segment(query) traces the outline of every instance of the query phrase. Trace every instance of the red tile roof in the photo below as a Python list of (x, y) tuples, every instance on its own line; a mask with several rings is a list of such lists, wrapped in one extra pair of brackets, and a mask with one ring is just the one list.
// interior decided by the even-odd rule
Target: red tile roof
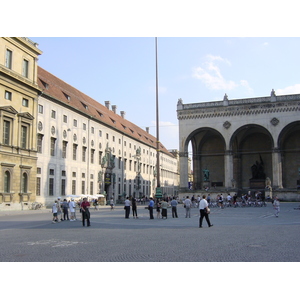
[[(71, 109), (79, 110), (82, 113), (97, 120), (102, 123), (121, 132), (130, 137), (138, 141), (148, 145), (156, 149), (156, 137), (153, 136), (133, 123), (132, 123), (85, 94), (50, 73), (42, 68), (38, 66), (38, 86), (43, 92), (43, 94), (52, 98), (59, 102), (63, 103)], [(173, 156), (164, 146), (160, 142), (160, 150), (168, 155)]]

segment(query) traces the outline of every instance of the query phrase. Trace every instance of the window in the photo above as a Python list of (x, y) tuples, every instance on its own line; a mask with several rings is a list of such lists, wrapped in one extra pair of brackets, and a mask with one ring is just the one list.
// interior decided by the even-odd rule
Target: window
[(5, 99), (8, 100), (12, 100), (12, 93), (8, 91), (5, 91)]
[(102, 151), (99, 151), (98, 156), (98, 164), (101, 165), (102, 161)]
[(54, 169), (50, 169), (49, 171), (49, 175), (53, 175), (54, 177), (55, 172), (54, 174)]
[(77, 144), (73, 144), (73, 160), (76, 160), (77, 158)]
[(56, 139), (55, 138), (51, 138), (50, 143), (50, 154), (51, 156), (55, 156), (55, 147)]
[(91, 133), (94, 134), (94, 127), (91, 127)]
[(73, 126), (76, 127), (77, 127), (77, 120), (75, 118), (73, 121)]
[(63, 122), (66, 123), (67, 123), (67, 116), (65, 115), (63, 115)]
[(12, 51), (7, 49), (6, 51), (5, 66), (6, 67), (10, 69), (12, 69)]
[(7, 120), (4, 120), (3, 129), (3, 144), (8, 145), (10, 144), (10, 138), (11, 126), (11, 122)]
[(56, 111), (52, 110), (51, 113), (51, 118), (56, 119)]
[(61, 184), (61, 195), (65, 196), (63, 195), (67, 194), (65, 193), (66, 187), (66, 179), (62, 179)]
[(86, 130), (86, 125), (87, 124), (83, 123), (83, 130)]
[(62, 151), (62, 158), (66, 158), (67, 154), (67, 146), (68, 142), (64, 141), (63, 140)]
[(37, 137), (37, 151), (38, 153), (42, 153), (43, 140), (43, 136), (42, 134), (38, 134)]
[(82, 147), (82, 161), (85, 162), (86, 160), (86, 153), (87, 147)]
[(99, 130), (99, 137), (102, 137), (102, 132), (103, 131)]
[(94, 184), (91, 180), (90, 185), (90, 195), (93, 195), (94, 193)]
[(43, 105), (40, 105), (39, 103), (38, 108), (38, 113), (43, 114)]
[(94, 164), (94, 156), (95, 150), (93, 149), (91, 149), (91, 163)]
[(24, 98), (22, 100), (22, 106), (27, 107), (29, 106), (29, 100)]
[(76, 180), (72, 180), (72, 194), (74, 194), (75, 196), (76, 192)]
[(37, 177), (36, 188), (36, 195), (39, 196), (41, 195), (41, 178), (39, 177)]
[(27, 148), (27, 135), (28, 127), (23, 125), (21, 127), (21, 148)]
[(27, 193), (28, 191), (28, 176), (26, 172), (25, 171), (22, 175), (21, 191), (23, 193)]
[(10, 173), (9, 171), (6, 171), (4, 175), (4, 193), (10, 193), (11, 178)]
[(81, 190), (81, 194), (85, 194), (85, 181), (82, 181)]
[(54, 178), (49, 178), (49, 196), (53, 196), (54, 194)]
[(27, 78), (28, 78), (29, 70), (29, 61), (25, 59), (23, 60), (22, 71), (22, 75)]

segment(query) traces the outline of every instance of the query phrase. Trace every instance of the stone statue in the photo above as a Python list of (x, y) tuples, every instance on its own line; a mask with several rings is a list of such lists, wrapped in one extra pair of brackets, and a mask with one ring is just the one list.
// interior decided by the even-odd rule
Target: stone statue
[(251, 168), (252, 174), (252, 178), (250, 179), (266, 179), (266, 176), (264, 172), (264, 164), (260, 154), (260, 162), (256, 161), (256, 162)]
[(204, 181), (208, 181), (209, 179), (209, 170), (207, 168), (206, 166), (206, 169), (201, 170), (203, 171)]

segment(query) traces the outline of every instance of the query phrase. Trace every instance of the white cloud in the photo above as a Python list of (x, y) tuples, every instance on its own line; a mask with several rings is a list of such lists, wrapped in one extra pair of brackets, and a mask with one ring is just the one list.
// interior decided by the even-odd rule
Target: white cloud
[(193, 76), (203, 82), (209, 89), (218, 90), (231, 90), (237, 87), (237, 85), (234, 81), (230, 80), (226, 80), (222, 75), (220, 69), (217, 64), (217, 62), (224, 62), (229, 65), (230, 65), (230, 61), (219, 56), (207, 55), (206, 58), (207, 59), (205, 63), (204, 64), (204, 68), (200, 67), (198, 67), (194, 68), (193, 72)]
[(247, 80), (241, 80), (237, 82), (230, 80), (225, 79), (218, 64), (219, 63), (224, 63), (231, 67), (231, 62), (227, 59), (209, 54), (206, 56), (206, 60), (203, 64), (203, 67), (198, 67), (194, 68), (192, 76), (198, 79), (206, 85), (209, 89), (216, 90), (222, 90), (229, 91), (234, 89), (240, 86), (246, 88), (248, 93), (253, 93), (253, 89), (250, 86)]
[(281, 95), (292, 94), (296, 94), (300, 93), (300, 84), (294, 84), (296, 85), (286, 87), (282, 89), (277, 89), (276, 91), (276, 95)]

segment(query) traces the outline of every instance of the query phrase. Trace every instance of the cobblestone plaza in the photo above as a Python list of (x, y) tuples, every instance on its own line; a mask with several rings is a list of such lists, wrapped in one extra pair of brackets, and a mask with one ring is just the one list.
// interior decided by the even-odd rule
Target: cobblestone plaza
[(168, 219), (158, 219), (150, 220), (148, 212), (144, 205), (138, 206), (138, 219), (125, 219), (123, 206), (117, 206), (112, 212), (108, 206), (100, 206), (99, 210), (91, 210), (91, 227), (82, 227), (79, 212), (77, 212), (78, 221), (74, 222), (67, 221), (51, 224), (52, 215), (49, 209), (35, 211), (1, 212), (0, 217), (1, 230), (0, 261), (5, 262), (152, 262), (300, 262), (300, 242), (299, 238), (300, 216), (299, 203), (294, 202), (282, 203), (279, 217), (275, 218), (273, 208), (270, 202), (266, 207), (211, 208), (210, 219), (214, 227), (208, 228), (205, 219), (203, 223), (203, 228), (199, 228), (199, 213), (197, 208), (192, 209), (191, 218), (185, 218), (185, 209), (179, 204), (178, 211), (178, 218), (172, 218), (171, 209), (168, 209)]

